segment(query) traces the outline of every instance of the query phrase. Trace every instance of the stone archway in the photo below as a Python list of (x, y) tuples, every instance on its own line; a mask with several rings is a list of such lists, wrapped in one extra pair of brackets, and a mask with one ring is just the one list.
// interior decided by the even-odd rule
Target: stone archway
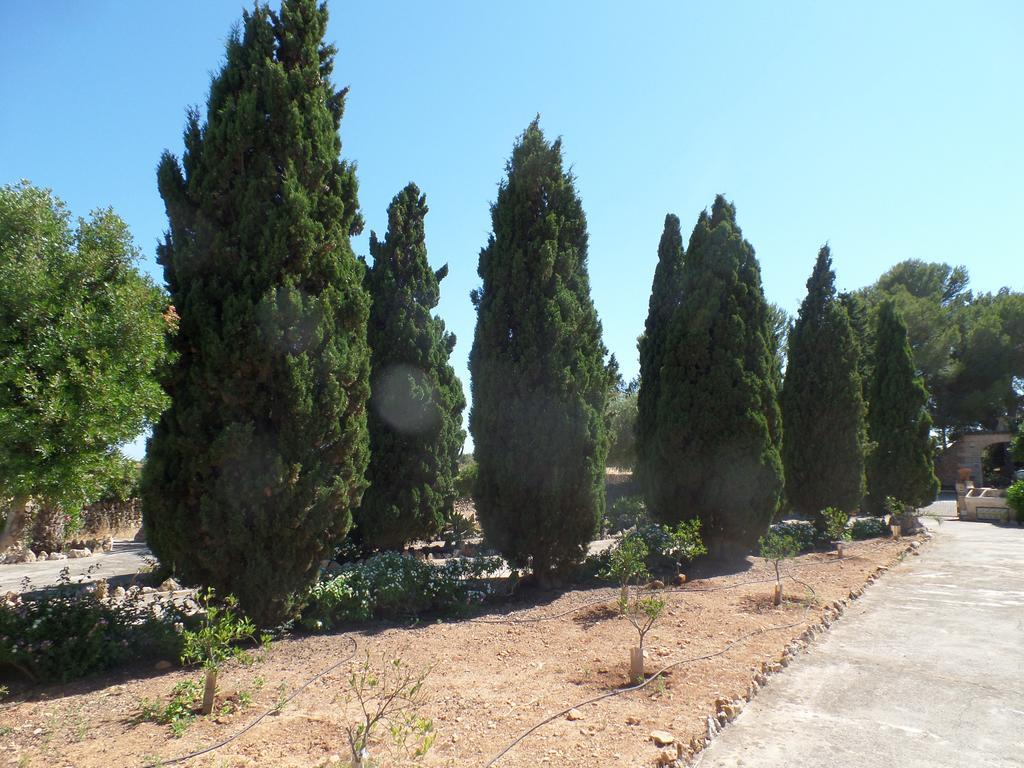
[(964, 435), (938, 454), (935, 464), (936, 472), (943, 487), (954, 487), (958, 479), (959, 468), (968, 468), (971, 472), (971, 477), (977, 486), (983, 483), (982, 451), (987, 447), (999, 443), (1009, 443), (1014, 436), (1008, 432), (989, 432)]

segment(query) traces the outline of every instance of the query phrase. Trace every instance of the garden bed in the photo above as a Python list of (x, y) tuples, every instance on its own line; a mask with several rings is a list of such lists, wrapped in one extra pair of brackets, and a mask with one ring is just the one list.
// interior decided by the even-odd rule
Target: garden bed
[[(349, 633), (290, 637), (275, 643), (255, 667), (229, 667), (221, 673), (221, 690), (237, 711), (195, 721), (181, 739), (172, 737), (167, 726), (136, 721), (142, 699), (164, 699), (175, 684), (197, 674), (177, 669), (159, 672), (149, 665), (64, 686), (37, 688), (6, 701), (0, 713), (0, 765), (98, 768), (143, 766), (189, 753), (233, 734), (292, 693), (316, 673), (351, 655), (354, 641), (360, 653), (401, 658), (414, 669), (434, 668), (426, 682), (427, 703), (422, 713), (434, 721), (437, 739), (423, 763), (430, 766), (483, 766), (534, 724), (569, 707), (625, 686), (634, 630), (613, 611), (617, 589), (569, 590), (548, 600), (480, 614), (476, 619), (405, 626), (377, 624)], [(662, 752), (649, 738), (652, 730), (667, 731), (688, 750), (692, 739), (703, 737), (717, 700), (743, 698), (763, 662), (778, 662), (785, 649), (836, 602), (859, 590), (877, 569), (894, 563), (911, 541), (858, 541), (840, 562), (832, 554), (808, 553), (785, 565), (807, 588), (787, 579), (783, 605), (771, 606), (772, 567), (758, 558), (749, 558), (731, 573), (692, 580), (684, 590), (664, 592), (667, 609), (647, 640), (649, 672), (681, 660), (724, 653), (673, 668), (662, 680), (582, 708), (569, 719), (561, 715), (527, 737), (495, 764), (502, 767), (652, 765)], [(189, 761), (189, 766), (314, 766), (346, 763), (346, 714), (347, 665), (316, 681), (245, 735), (211, 754)]]

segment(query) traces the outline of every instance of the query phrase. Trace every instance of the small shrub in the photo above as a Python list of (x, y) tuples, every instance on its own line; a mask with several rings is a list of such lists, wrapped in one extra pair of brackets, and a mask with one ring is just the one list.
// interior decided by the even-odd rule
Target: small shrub
[(138, 720), (155, 722), (162, 725), (169, 725), (175, 738), (180, 738), (196, 718), (195, 711), (201, 700), (204, 686), (196, 679), (189, 679), (180, 682), (173, 687), (169, 701), (165, 704), (145, 699), (141, 701)]
[(797, 544), (800, 553), (814, 549), (819, 539), (819, 534), (812, 523), (799, 521), (777, 523), (771, 526), (770, 532), (783, 537), (792, 538)]
[(340, 623), (382, 618), (413, 616), (430, 612), (449, 613), (463, 611), (471, 604), (480, 602), (487, 596), (489, 588), (483, 581), (486, 574), (502, 567), (503, 561), (498, 557), (453, 558), (438, 566), (393, 552), (386, 552), (359, 562), (345, 564), (340, 575), (313, 585), (301, 623), (309, 629), (328, 630)]
[[(368, 653), (349, 676), (349, 690), (346, 697), (352, 696), (358, 704), (362, 717), (358, 724), (345, 726), (353, 768), (367, 768), (371, 765), (369, 748), (376, 732), (383, 729), (389, 734), (392, 748), (390, 757), (405, 765), (423, 758), (431, 747), (436, 737), (432, 721), (419, 714), (426, 703), (423, 687), (430, 670), (420, 673), (412, 670), (399, 658), (389, 659), (383, 656), (380, 662), (374, 662)], [(378, 761), (379, 765), (392, 764)]]
[[(202, 617), (196, 629), (183, 632), (182, 664), (201, 664), (205, 673), (206, 681), (201, 712), (210, 715), (213, 706), (218, 672), (225, 661), (235, 659), (245, 663), (251, 663), (253, 659), (247, 650), (238, 644), (255, 639), (256, 628), (254, 623), (237, 612), (237, 599), (228, 595), (219, 606), (215, 601), (215, 594), (212, 588), (196, 595), (202, 611)], [(261, 643), (266, 648), (271, 638), (265, 634), (261, 638)]]
[(638, 589), (634, 588), (631, 596), (627, 590), (620, 596), (619, 605), (620, 613), (628, 619), (638, 633), (639, 637), (637, 652), (631, 656), (630, 675), (632, 681), (637, 682), (645, 678), (643, 653), (645, 638), (665, 608), (665, 600), (653, 596), (641, 597)]
[(135, 660), (179, 655), (182, 640), (174, 625), (183, 619), (173, 603), (159, 601), (149, 605), (137, 592), (130, 592), (128, 598), (118, 603), (101, 600), (92, 592), (71, 583), (65, 568), (57, 587), (36, 598), (17, 597), (14, 601), (0, 604), (0, 666), (16, 670), (37, 682), (57, 681), (62, 683)]
[(615, 581), (620, 585), (621, 591), (620, 602), (628, 600), (628, 589), (631, 584), (643, 582), (649, 578), (649, 573), (646, 563), (649, 552), (646, 544), (637, 534), (631, 534), (620, 540), (609, 552), (606, 567), (599, 573), (600, 577)]
[(707, 554), (707, 550), (701, 538), (700, 533), (701, 522), (699, 518), (681, 521), (673, 528), (666, 528), (669, 538), (669, 544), (663, 553), (674, 561), (677, 576), (679, 575), (683, 566), (701, 555)]
[(890, 531), (883, 519), (875, 517), (868, 517), (855, 520), (850, 530), (851, 537), (855, 540), (862, 540), (874, 538), (889, 537)]
[(607, 515), (608, 532), (614, 534), (632, 528), (638, 529), (650, 524), (645, 501), (641, 495), (633, 495), (620, 498), (613, 503)]
[[(1024, 480), (1018, 480), (1011, 485), (1007, 491), (1007, 496), (1009, 507), (1016, 512), (1017, 521), (1024, 523)], [(1024, 441), (1024, 429), (1018, 439)]]
[(823, 510), (821, 514), (825, 524), (825, 534), (830, 541), (844, 541), (850, 539), (850, 534), (847, 529), (850, 516), (845, 512), (835, 507), (829, 507)]
[(464, 498), (469, 499), (473, 497), (475, 485), (477, 481), (478, 473), (478, 466), (475, 460), (470, 459), (459, 468), (454, 484), (456, 492), (459, 498)]
[(780, 566), (782, 561), (797, 556), (800, 551), (799, 542), (791, 536), (778, 533), (774, 531), (770, 531), (759, 539), (759, 545), (761, 557), (773, 563), (777, 582), (775, 591), (774, 602), (777, 605), (781, 603), (782, 588)]

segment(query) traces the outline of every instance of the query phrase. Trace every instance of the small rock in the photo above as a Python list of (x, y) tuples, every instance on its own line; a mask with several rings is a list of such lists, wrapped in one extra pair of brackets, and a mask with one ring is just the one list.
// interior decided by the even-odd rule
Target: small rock
[(912, 549), (919, 549), (921, 545), (919, 541), (913, 541), (910, 545)]
[(675, 742), (675, 738), (670, 732), (659, 730), (650, 731), (649, 737), (655, 744), (656, 746), (663, 747), (671, 745)]
[(647, 589), (652, 590), (657, 590), (664, 589), (665, 585), (663, 581), (657, 580), (651, 580), (646, 586)]
[(70, 549), (68, 553), (68, 558), (73, 559), (78, 559), (90, 557), (92, 554), (91, 550), (87, 548), (82, 548), (78, 549)]
[(155, 671), (165, 671), (169, 670), (173, 668), (172, 662), (165, 660), (159, 660), (154, 666)]
[(715, 735), (719, 732), (720, 728), (718, 721), (713, 717), (709, 715), (706, 722), (706, 737), (709, 741), (713, 739)]
[(686, 583), (686, 578), (685, 574), (678, 574), (675, 579), (675, 584), (680, 587)]
[(69, 557), (65, 554), (60, 552), (54, 552), (49, 554), (48, 559), (50, 561), (66, 560)]
[(181, 586), (172, 578), (168, 578), (160, 585), (159, 590), (163, 592), (171, 592), (176, 591), (181, 589)]
[(109, 537), (102, 542), (101, 548), (103, 552), (111, 552), (113, 549), (113, 537)]
[(36, 554), (36, 561), (44, 561), (48, 559), (48, 553), (44, 551), (41, 551)]
[(113, 599), (118, 600), (123, 600), (126, 596), (126, 589), (122, 586), (118, 586), (113, 590), (112, 595)]
[(658, 756), (656, 762), (656, 766), (674, 766), (676, 763), (676, 754), (671, 752), (668, 750), (662, 750)]
[(631, 715), (627, 717), (625, 721), (627, 725), (640, 725), (642, 720), (638, 717)]
[(142, 587), (141, 592), (143, 594), (152, 594), (158, 591), (154, 588), (149, 586), (144, 586), (146, 587)]
[(578, 721), (584, 719), (584, 715), (577, 709), (573, 708), (566, 714), (566, 719), (570, 721)]

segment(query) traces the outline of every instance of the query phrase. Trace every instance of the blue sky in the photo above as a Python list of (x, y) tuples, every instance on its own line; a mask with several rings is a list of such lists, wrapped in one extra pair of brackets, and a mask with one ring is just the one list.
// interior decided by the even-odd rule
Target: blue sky
[[(901, 259), (916, 258), (967, 265), (974, 290), (1024, 289), (1024, 104), (1019, 93), (1024, 67), (1024, 4), (1009, 2), (796, 3), (590, 2), (332, 2), (328, 38), (339, 47), (335, 83), (352, 86), (341, 132), (344, 156), (356, 161), (367, 231), (354, 245), (364, 255), (370, 228), (383, 235), (389, 199), (411, 179), (428, 195), (427, 239), (432, 263), (451, 265), (438, 311), (459, 338), (453, 361), (469, 393), (466, 363), (476, 317), (467, 295), (478, 283), (476, 260), (489, 230), (489, 209), (514, 139), (537, 112), (549, 136), (561, 135), (589, 219), (591, 288), (609, 346), (629, 379), (637, 370), (635, 339), (642, 329), (664, 214), (677, 212), (686, 231), (719, 191), (736, 203), (740, 225), (759, 255), (767, 298), (795, 312), (819, 245), (830, 241), (840, 288), (860, 288)], [(235, 0), (178, 0), (174, 3), (42, 1), (0, 5), (0, 22), (9, 34), (0, 50), (0, 184), (24, 178), (55, 190), (78, 215), (109, 204), (128, 222), (143, 253), (145, 270), (161, 279), (152, 257), (166, 220), (155, 182), (155, 166), (164, 148), (179, 154), (186, 106), (204, 105), (211, 75), (220, 65), (227, 33), (246, 5)]]

